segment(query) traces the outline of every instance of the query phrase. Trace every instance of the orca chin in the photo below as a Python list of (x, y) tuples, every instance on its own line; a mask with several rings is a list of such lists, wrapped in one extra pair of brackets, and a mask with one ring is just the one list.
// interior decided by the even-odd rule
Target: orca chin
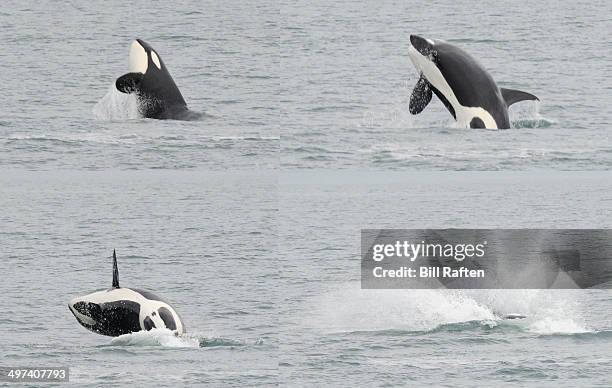
[(75, 297), (68, 305), (70, 310), (81, 325), (90, 329), (96, 325), (96, 321), (93, 317), (93, 307), (90, 308), (90, 304), (82, 301)]
[(202, 115), (189, 110), (183, 97), (160, 56), (149, 44), (140, 39), (135, 39), (130, 46), (128, 73), (116, 79), (115, 85), (118, 91), (129, 94), (133, 93), (137, 95), (139, 103), (139, 111), (143, 117), (158, 119), (193, 120), (201, 119)]
[(539, 100), (535, 95), (521, 91), (499, 87), (488, 72), (473, 57), (463, 50), (445, 41), (428, 39), (417, 35), (410, 35), (411, 44), (408, 51), (409, 56), (419, 75), (419, 79), (411, 95), (409, 109), (412, 114), (420, 114), (431, 100), (433, 93), (437, 96), (455, 119), (460, 127), (471, 128), (505, 129), (510, 128), (508, 109), (514, 103), (526, 100)]

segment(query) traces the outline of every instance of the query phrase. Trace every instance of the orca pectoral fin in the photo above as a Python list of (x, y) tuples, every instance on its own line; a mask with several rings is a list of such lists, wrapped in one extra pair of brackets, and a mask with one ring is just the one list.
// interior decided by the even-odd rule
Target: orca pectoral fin
[(508, 107), (517, 102), (527, 100), (539, 100), (539, 98), (532, 94), (525, 92), (517, 90), (502, 88), (500, 88), (503, 97)]
[(432, 90), (429, 83), (422, 74), (412, 92), (410, 99), (409, 108), (410, 113), (414, 115), (421, 113), (426, 106), (428, 105), (432, 98)]
[(121, 92), (129, 94), (137, 91), (144, 76), (142, 73), (132, 72), (134, 73), (128, 73), (120, 77), (116, 81), (116, 88)]

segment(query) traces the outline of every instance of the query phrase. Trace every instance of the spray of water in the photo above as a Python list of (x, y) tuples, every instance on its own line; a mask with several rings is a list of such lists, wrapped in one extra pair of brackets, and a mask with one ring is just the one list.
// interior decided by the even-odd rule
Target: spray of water
[(140, 119), (142, 116), (139, 111), (138, 104), (138, 97), (134, 94), (127, 94), (119, 92), (113, 83), (102, 99), (93, 107), (93, 114), (96, 119), (101, 120), (119, 120)]
[[(110, 343), (111, 346), (134, 346), (138, 347), (151, 346), (155, 346), (175, 348), (201, 348), (227, 346), (232, 347), (249, 345), (252, 343), (233, 339), (223, 338), (215, 336), (206, 336), (196, 333), (189, 333), (179, 336), (175, 335), (173, 331), (166, 329), (153, 329), (149, 331), (142, 331), (123, 335), (113, 338)], [(263, 340), (259, 337), (251, 344), (256, 345), (263, 345)]]
[(520, 103), (513, 105), (509, 111), (510, 120), (512, 128), (546, 128), (551, 127), (554, 123), (554, 121), (548, 119), (541, 115), (540, 110), (540, 101), (530, 101), (528, 102)]
[(505, 322), (505, 317), (510, 314), (527, 315), (526, 319), (516, 321), (524, 330), (538, 334), (571, 334), (588, 332), (580, 313), (576, 291), (528, 290), (450, 290), (446, 289), (426, 290), (361, 290), (358, 283), (349, 283), (324, 293), (308, 302), (304, 309), (304, 315), (302, 322), (315, 329), (330, 333), (361, 331), (401, 330), (413, 332), (430, 331), (444, 325), (457, 323), (478, 321), (485, 325), (494, 325), (500, 322)]

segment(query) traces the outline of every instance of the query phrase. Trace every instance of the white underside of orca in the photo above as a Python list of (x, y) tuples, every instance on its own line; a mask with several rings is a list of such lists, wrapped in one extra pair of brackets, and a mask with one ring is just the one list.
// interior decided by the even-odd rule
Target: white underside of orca
[(492, 115), (486, 110), (481, 107), (469, 107), (461, 105), (455, 95), (452, 89), (436, 65), (427, 57), (423, 55), (411, 45), (408, 50), (409, 56), (416, 69), (426, 78), (428, 82), (436, 88), (439, 92), (443, 94), (454, 109), (458, 126), (468, 128), (470, 127), (470, 123), (474, 117), (480, 118), (488, 129), (497, 129), (498, 127), (496, 122)]
[[(159, 314), (151, 314), (157, 312), (160, 307), (164, 307), (172, 313), (176, 326), (176, 333), (181, 334), (185, 332), (180, 318), (174, 309), (169, 305), (161, 301), (147, 299), (139, 293), (129, 288), (117, 288), (115, 289), (98, 291), (88, 295), (86, 301), (98, 304), (107, 303), (122, 300), (127, 300), (137, 302), (140, 306), (139, 322), (141, 327), (145, 327), (144, 321), (147, 316), (155, 323), (155, 327), (160, 328), (166, 328), (165, 324)], [(79, 315), (85, 323), (94, 324), (94, 320), (80, 313), (74, 309), (71, 309), (74, 313)], [(70, 306), (79, 301), (81, 298), (76, 298), (70, 302)]]
[[(129, 72), (146, 74), (148, 67), (148, 57), (146, 52), (142, 45), (135, 40), (134, 40), (130, 47), (129, 55), (128, 68)], [(156, 63), (157, 67), (161, 67)]]

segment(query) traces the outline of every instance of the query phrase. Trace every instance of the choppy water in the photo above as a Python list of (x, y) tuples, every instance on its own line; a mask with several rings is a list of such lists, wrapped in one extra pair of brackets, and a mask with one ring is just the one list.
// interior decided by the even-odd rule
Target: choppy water
[[(281, 132), (282, 164), (287, 167), (332, 168), (357, 166), (390, 169), (483, 170), (560, 168), (564, 170), (605, 169), (612, 167), (612, 146), (609, 121), (612, 116), (611, 83), (612, 58), (602, 54), (612, 51), (612, 41), (608, 39), (612, 8), (609, 2), (539, 2), (523, 6), (514, 2), (484, 1), (476, 5), (468, 1), (419, 3), (400, 1), (368, 2), (284, 2), (282, 6), (281, 39)], [(408, 101), (418, 76), (407, 54), (410, 33), (451, 42), (468, 51), (487, 68), (499, 85), (529, 91), (538, 96), (542, 103), (523, 102), (511, 108), (512, 129), (500, 131), (471, 130), (454, 128), (452, 117), (435, 96), (421, 115), (413, 116), (408, 112)]]
[[(283, 302), (280, 306), (280, 385), (397, 386), (500, 386), (515, 384), (522, 386), (609, 386), (612, 369), (612, 295), (609, 290), (360, 290), (360, 229), (365, 228), (516, 228), (531, 227), (554, 228), (611, 228), (612, 173), (526, 173), (468, 172), (386, 173), (313, 171), (282, 173), (279, 233)], [(504, 320), (499, 317), (512, 313), (528, 315), (526, 320)]]
[[(520, 384), (528, 386), (609, 386), (612, 373), (612, 298), (608, 291), (541, 292), (360, 291), (359, 286), (359, 232), (360, 228), (494, 227), (610, 228), (611, 177), (608, 173), (559, 173), (554, 170), (601, 170), (612, 168), (612, 146), (609, 138), (611, 47), (609, 32), (611, 6), (604, 2), (540, 2), (526, 6), (501, 2), (414, 4), (407, 2), (191, 2), (151, 4), (143, 1), (94, 3), (8, 0), (0, 8), (0, 79), (3, 85), (0, 112), (0, 242), (4, 275), (0, 287), (0, 366), (70, 366), (73, 386), (388, 386), (425, 384), (437, 386)], [(455, 129), (447, 111), (435, 100), (420, 116), (410, 116), (407, 105), (417, 75), (406, 53), (411, 32), (456, 43), (478, 58), (501, 85), (526, 90), (540, 96), (540, 104), (522, 103), (511, 109), (512, 129), (500, 131)], [(80, 327), (66, 306), (71, 297), (111, 285), (110, 253), (117, 248), (122, 284), (155, 291), (170, 301), (184, 319), (188, 335), (179, 338), (161, 330), (112, 338), (95, 335)], [(203, 114), (201, 121), (162, 121), (139, 118), (134, 98), (114, 91), (114, 79), (127, 72), (128, 44), (138, 36), (158, 50), (191, 109)], [(548, 172), (519, 173), (409, 172), (416, 170), (543, 170)], [(525, 313), (528, 319), (510, 322), (499, 319), (504, 313)]]
[[(3, 271), (0, 300), (5, 312), (0, 318), (0, 364), (7, 366), (69, 366), (74, 386), (191, 386), (199, 384), (226, 385), (272, 385), (277, 381), (277, 315), (275, 307), (277, 269), (274, 263), (275, 253), (268, 248), (275, 244), (276, 177), (266, 173), (210, 173), (186, 171), (94, 172), (69, 170), (58, 173), (12, 171), (4, 170), (0, 176), (0, 198), (4, 207), (0, 216)], [(112, 249), (117, 249), (121, 285), (154, 291), (171, 302), (182, 317), (187, 328), (187, 336), (179, 339), (166, 332), (139, 333), (113, 338), (94, 334), (81, 327), (68, 309), (70, 298), (112, 286)]]
[[(267, 247), (275, 243), (276, 175), (279, 148), (278, 107), (275, 96), (278, 80), (277, 8), (274, 4), (206, 3), (161, 4), (113, 2), (85, 5), (78, 2), (4, 2), (0, 11), (0, 29), (3, 94), (0, 122), (0, 198), (4, 208), (0, 216), (0, 236), (4, 273), (0, 296), (5, 312), (0, 318), (0, 364), (7, 366), (69, 366), (73, 386), (117, 386), (274, 385), (277, 380), (277, 315), (274, 311), (276, 269), (272, 264), (273, 252)], [(111, 285), (110, 253), (117, 248), (122, 284), (154, 291), (168, 299), (182, 316), (189, 332), (181, 339), (162, 331), (112, 338), (95, 335), (80, 327), (66, 306), (72, 297)], [(148, 41), (160, 54), (191, 109), (205, 114), (201, 121), (183, 122), (139, 119), (134, 99), (111, 90), (116, 78), (126, 73), (129, 44), (137, 37)]]
[[(272, 3), (253, 4), (202, 2), (183, 3), (179, 8), (171, 3), (151, 5), (147, 2), (107, 2), (98, 5), (48, 1), (26, 2), (4, 2), (0, 14), (0, 60), (2, 64), (3, 102), (0, 108), (0, 164), (35, 169), (81, 168), (94, 169), (183, 169), (187, 168), (232, 169), (256, 166), (267, 168), (277, 168), (279, 142), (277, 93), (278, 85), (278, 58), (277, 7)], [(112, 97), (107, 95), (118, 77), (127, 73), (129, 45), (134, 38), (143, 38), (158, 51), (191, 109), (206, 114), (200, 122), (182, 122), (138, 119), (136, 110), (116, 91)]]

